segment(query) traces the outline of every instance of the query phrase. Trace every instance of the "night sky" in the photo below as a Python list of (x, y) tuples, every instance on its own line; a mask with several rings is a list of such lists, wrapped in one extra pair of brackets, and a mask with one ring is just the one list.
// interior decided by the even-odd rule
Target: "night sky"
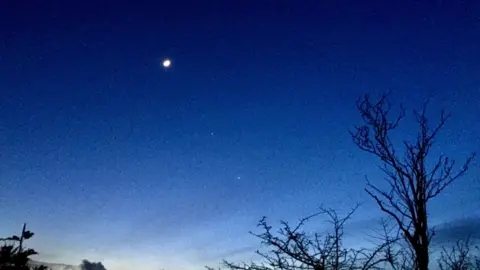
[[(476, 1), (219, 1), (160, 1), (120, 3), (125, 1), (4, 1), (0, 3), (0, 194), (1, 236), (18, 233), (24, 221), (37, 234), (29, 243), (40, 252), (38, 260), (77, 264), (84, 258), (103, 262), (108, 269), (198, 269), (207, 264), (213, 266), (223, 258), (248, 258), (259, 242), (248, 234), (264, 214), (274, 223), (281, 219), (295, 220), (316, 210), (321, 205), (345, 211), (359, 202), (364, 202), (351, 223), (351, 244), (361, 245), (355, 234), (384, 216), (364, 191), (366, 174), (374, 182), (383, 181), (377, 159), (357, 149), (347, 131), (361, 122), (354, 102), (364, 93), (376, 95), (390, 90), (394, 105), (404, 104), (407, 109), (417, 108), (427, 96), (431, 97), (430, 114), (434, 123), (441, 107), (452, 113), (452, 118), (438, 138), (437, 153), (446, 153), (461, 163), (470, 152), (480, 150), (480, 3)], [(437, 224), (480, 216), (480, 171), (476, 160), (467, 175), (453, 185), (431, 205), (431, 223)], [(397, 138), (410, 138), (415, 132), (412, 117), (407, 117)], [(172, 66), (167, 70), (161, 65), (164, 58), (171, 58)]]

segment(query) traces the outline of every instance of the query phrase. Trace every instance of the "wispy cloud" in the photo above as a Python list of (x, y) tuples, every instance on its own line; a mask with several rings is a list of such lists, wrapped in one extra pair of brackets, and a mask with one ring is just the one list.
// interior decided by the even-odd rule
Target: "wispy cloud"
[(223, 260), (229, 260), (244, 256), (245, 255), (253, 255), (254, 253), (259, 247), (255, 245), (249, 245), (251, 246), (246, 246), (229, 250), (218, 252), (212, 253), (207, 255), (203, 255), (201, 261), (207, 263), (211, 263), (209, 262), (217, 263)]
[(454, 242), (458, 240), (470, 238), (472, 240), (480, 240), (480, 217), (468, 217), (470, 218), (459, 219), (444, 223), (436, 227), (434, 241), (434, 245), (440, 245), (449, 243)]

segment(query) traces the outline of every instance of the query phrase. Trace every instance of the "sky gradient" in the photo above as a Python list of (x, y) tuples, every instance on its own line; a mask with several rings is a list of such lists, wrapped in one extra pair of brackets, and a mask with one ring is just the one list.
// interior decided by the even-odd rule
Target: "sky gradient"
[[(430, 109), (432, 121), (442, 107), (452, 112), (452, 118), (438, 138), (439, 150), (462, 162), (470, 152), (480, 150), (480, 4), (476, 1), (371, 1), (360, 4), (343, 1), (159, 1), (155, 4), (138, 1), (123, 4), (118, 1), (42, 1), (0, 1), (0, 213), (2, 217), (0, 235), (9, 235), (19, 230), (22, 223), (27, 222), (36, 235), (31, 244), (41, 253), (39, 260), (77, 264), (83, 259), (101, 260), (109, 270), (199, 268), (255, 248), (258, 242), (247, 234), (264, 214), (274, 222), (280, 219), (295, 220), (314, 211), (320, 205), (346, 210), (359, 202), (364, 202), (351, 223), (354, 231), (382, 215), (363, 190), (365, 174), (373, 181), (382, 181), (377, 160), (356, 148), (347, 131), (361, 122), (355, 108), (355, 100), (364, 93), (376, 95), (389, 90), (396, 106), (403, 102), (407, 109), (418, 107), (427, 96), (432, 97)], [(431, 205), (432, 222), (438, 224), (455, 220), (480, 216), (480, 192), (479, 163), (475, 160), (470, 171)], [(160, 64), (165, 57), (172, 59), (172, 67), (166, 71)], [(408, 117), (402, 126), (407, 130), (413, 128)], [(399, 139), (409, 135), (398, 132)]]

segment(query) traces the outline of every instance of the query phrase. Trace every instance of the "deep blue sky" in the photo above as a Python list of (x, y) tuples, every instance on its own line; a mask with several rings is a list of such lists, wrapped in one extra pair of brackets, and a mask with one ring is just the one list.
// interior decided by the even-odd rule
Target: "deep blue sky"
[[(358, 229), (382, 215), (363, 190), (365, 173), (374, 181), (382, 181), (377, 160), (358, 150), (351, 141), (348, 130), (360, 122), (354, 101), (364, 93), (376, 94), (390, 90), (395, 104), (402, 102), (410, 109), (419, 105), (426, 96), (432, 96), (432, 118), (443, 106), (454, 114), (438, 141), (442, 151), (461, 161), (469, 152), (480, 149), (480, 11), (478, 1), (360, 1), (257, 1), (159, 1), (155, 4), (138, 1), (123, 4), (116, 1), (0, 1), (0, 206), (2, 236), (14, 233), (25, 220), (37, 234), (32, 243), (42, 254), (39, 259), (76, 264), (82, 259), (102, 260), (109, 269), (131, 269), (135, 267), (176, 269), (200, 267), (217, 262), (228, 254), (239, 254), (258, 243), (247, 234), (264, 214), (274, 222), (280, 219), (297, 219), (323, 205), (343, 210), (364, 201), (353, 222)], [(478, 163), (474, 163), (470, 173), (453, 185), (432, 207), (432, 222), (439, 223), (480, 214), (480, 185)], [(166, 71), (160, 65), (165, 56), (173, 60), (172, 68)]]

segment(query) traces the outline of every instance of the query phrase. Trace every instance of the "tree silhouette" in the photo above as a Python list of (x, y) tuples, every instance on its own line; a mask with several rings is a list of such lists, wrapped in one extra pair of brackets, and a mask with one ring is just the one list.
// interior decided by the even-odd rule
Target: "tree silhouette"
[(14, 235), (10, 237), (0, 239), (3, 243), (0, 249), (0, 270), (28, 270), (32, 269), (37, 270), (47, 270), (48, 268), (44, 266), (29, 266), (29, 257), (38, 253), (34, 249), (24, 248), (24, 241), (29, 239), (33, 237), (34, 233), (26, 230), (26, 224), (23, 225), (22, 233), (20, 236)]
[(381, 169), (385, 174), (389, 188), (385, 190), (381, 189), (367, 180), (367, 192), (376, 202), (382, 211), (394, 219), (400, 231), (411, 249), (414, 261), (413, 269), (428, 270), (429, 260), (429, 247), (434, 232), (428, 223), (428, 203), (453, 182), (464, 174), (475, 155), (473, 153), (458, 171), (453, 170), (455, 162), (443, 155), (432, 157), (430, 151), (437, 135), (450, 116), (442, 110), (439, 123), (431, 127), (426, 115), (427, 101), (424, 105), (422, 111), (414, 111), (414, 115), (419, 128), (417, 138), (412, 142), (404, 141), (402, 146), (404, 153), (400, 153), (400, 147), (395, 146), (391, 133), (396, 129), (405, 115), (405, 110), (401, 107), (401, 113), (395, 117), (390, 116), (391, 105), (387, 99), (388, 95), (384, 95), (376, 102), (372, 102), (367, 94), (357, 102), (357, 108), (362, 118), (363, 123), (350, 132), (355, 143), (360, 149), (378, 157), (382, 163)]
[[(388, 242), (383, 242), (375, 248), (369, 249), (348, 249), (343, 246), (344, 232), (344, 225), (350, 219), (357, 207), (341, 219), (333, 209), (321, 209), (320, 212), (302, 219), (298, 224), (292, 227), (287, 222), (281, 221), (282, 228), (276, 233), (272, 232), (272, 228), (267, 222), (265, 217), (261, 219), (258, 225), (263, 231), (261, 234), (250, 233), (260, 239), (267, 251), (255, 251), (261, 257), (262, 261), (258, 263), (236, 263), (224, 261), (222, 266), (232, 270), (271, 270), (275, 269), (288, 270), (356, 270), (379, 269), (380, 264), (387, 262), (387, 258), (386, 254), (389, 244)], [(322, 215), (328, 217), (329, 224), (333, 226), (331, 231), (325, 234), (313, 233), (309, 233), (303, 230), (304, 225), (313, 218)], [(206, 267), (211, 270), (213, 268)]]

